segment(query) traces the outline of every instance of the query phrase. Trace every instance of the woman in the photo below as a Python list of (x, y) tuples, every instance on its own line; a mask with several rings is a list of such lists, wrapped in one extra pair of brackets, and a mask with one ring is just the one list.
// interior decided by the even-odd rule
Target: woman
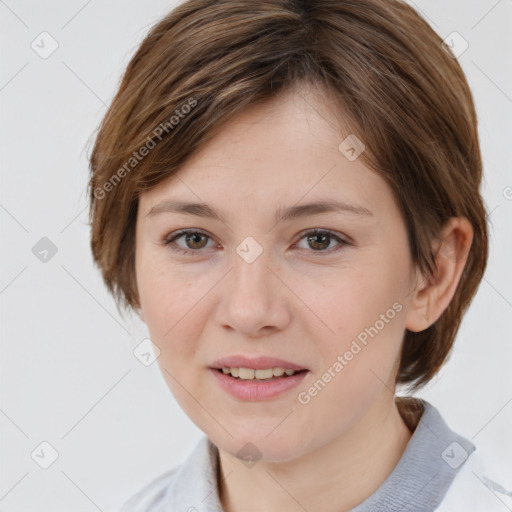
[(473, 298), (486, 266), (488, 245), (485, 208), (479, 191), (482, 169), (472, 96), (460, 66), (438, 36), (414, 10), (400, 1), (220, 1), (190, 0), (178, 6), (150, 31), (128, 66), (119, 89), (99, 131), (91, 159), (91, 248), (108, 288), (122, 305), (138, 312), (159, 352), (159, 365), (171, 391), (192, 421), (206, 434), (187, 460), (133, 496), (123, 511), (201, 511), (248, 512), (264, 510), (381, 511), (490, 510), (501, 505), (484, 479), (474, 443), (450, 430), (437, 410), (425, 400), (395, 396), (397, 385), (417, 390), (436, 374), (448, 356), (463, 315)]

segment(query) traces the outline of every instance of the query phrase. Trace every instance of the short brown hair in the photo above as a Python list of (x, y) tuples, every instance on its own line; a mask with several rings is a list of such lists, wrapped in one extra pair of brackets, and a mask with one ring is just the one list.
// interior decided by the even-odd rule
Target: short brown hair
[[(464, 313), (475, 294), (486, 266), (488, 253), (486, 210), (479, 191), (482, 171), (475, 110), (472, 95), (460, 65), (428, 23), (413, 9), (400, 0), (188, 0), (177, 7), (151, 29), (128, 65), (114, 99), (99, 128), (90, 160), (91, 175), (89, 185), (92, 254), (108, 289), (125, 308), (139, 307), (135, 270), (135, 228), (139, 195), (177, 172), (188, 158), (220, 130), (224, 124), (250, 105), (269, 99), (301, 82), (321, 85), (355, 134), (367, 146), (360, 158), (390, 184), (407, 226), (412, 258), (426, 277), (436, 270), (431, 244), (451, 216), (465, 216), (475, 229), (468, 259), (454, 297), (439, 319), (425, 331), (405, 333), (397, 381), (414, 389), (426, 383), (437, 372), (449, 354)], [(349, 134), (340, 134), (340, 141)]]

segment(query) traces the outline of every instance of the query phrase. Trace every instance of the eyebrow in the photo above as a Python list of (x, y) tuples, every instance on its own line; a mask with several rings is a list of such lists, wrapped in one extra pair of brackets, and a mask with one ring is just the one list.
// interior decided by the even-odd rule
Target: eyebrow
[[(298, 218), (326, 213), (349, 213), (361, 215), (372, 216), (373, 214), (370, 210), (362, 206), (348, 202), (337, 200), (324, 200), (315, 202), (287, 207), (281, 207), (277, 209), (274, 215), (274, 222), (276, 223)], [(164, 212), (191, 215), (218, 220), (223, 223), (226, 223), (225, 217), (213, 207), (205, 203), (186, 202), (177, 200), (168, 200), (152, 207), (145, 217), (150, 217)]]

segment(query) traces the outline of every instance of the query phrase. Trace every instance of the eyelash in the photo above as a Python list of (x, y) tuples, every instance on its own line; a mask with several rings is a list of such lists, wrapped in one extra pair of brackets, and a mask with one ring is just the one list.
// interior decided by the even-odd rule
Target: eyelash
[[(212, 237), (203, 231), (195, 229), (184, 229), (167, 236), (162, 243), (164, 246), (168, 247), (173, 251), (185, 254), (188, 254), (201, 252), (201, 249), (184, 249), (174, 244), (176, 240), (188, 234), (199, 234), (205, 236), (211, 241)], [(315, 253), (326, 253), (331, 254), (340, 250), (345, 246), (353, 245), (346, 240), (345, 240), (328, 230), (314, 229), (313, 229), (300, 233), (299, 241), (308, 236), (321, 234), (325, 234), (340, 244), (333, 249), (333, 248), (327, 250), (309, 251)]]

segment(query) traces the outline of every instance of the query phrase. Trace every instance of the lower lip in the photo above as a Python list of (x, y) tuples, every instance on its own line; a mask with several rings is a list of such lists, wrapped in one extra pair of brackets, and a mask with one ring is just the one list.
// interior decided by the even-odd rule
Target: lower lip
[(270, 381), (252, 380), (244, 380), (232, 377), (229, 375), (215, 369), (208, 369), (212, 372), (222, 388), (234, 397), (246, 401), (258, 401), (271, 399), (297, 386), (305, 377), (310, 371), (302, 371), (291, 376), (278, 378)]

